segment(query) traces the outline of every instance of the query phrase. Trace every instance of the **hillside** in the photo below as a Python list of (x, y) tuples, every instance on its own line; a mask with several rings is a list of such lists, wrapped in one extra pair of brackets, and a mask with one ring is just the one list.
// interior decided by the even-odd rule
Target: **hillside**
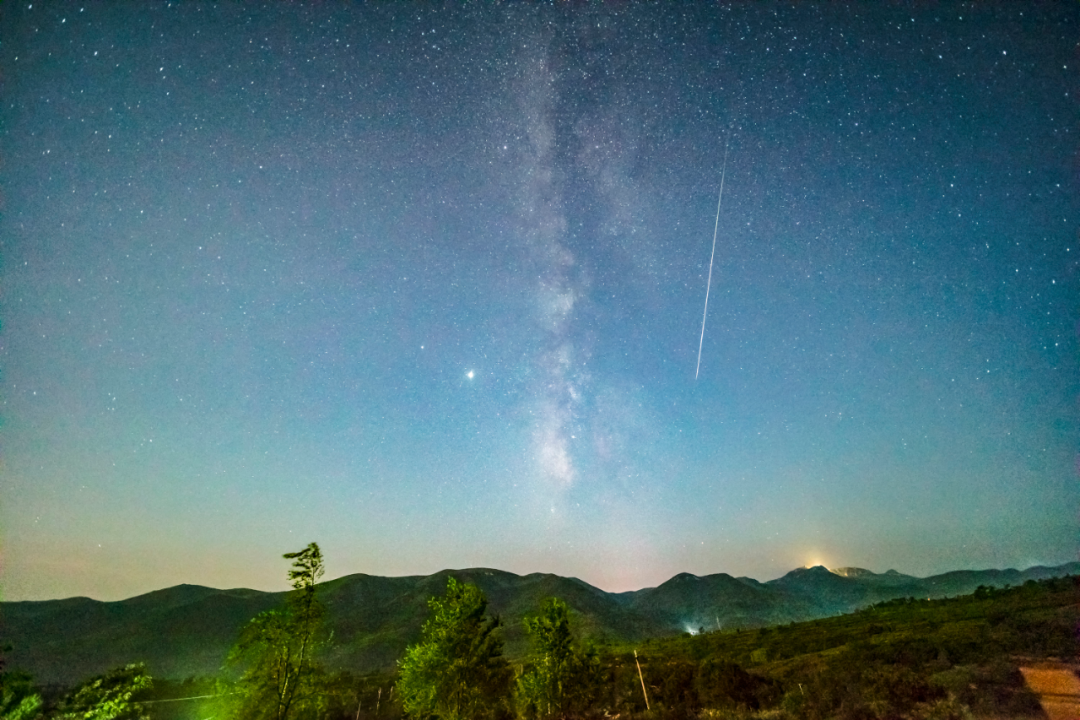
[(1075, 661), (1078, 643), (1075, 630), (1080, 622), (1076, 577), (1053, 580), (1030, 580), (1006, 590), (986, 589), (945, 599), (898, 598), (840, 616), (747, 631), (709, 632), (703, 635), (662, 638), (610, 649), (605, 658), (611, 673), (610, 691), (598, 704), (611, 712), (632, 714), (643, 710), (637, 668), (640, 663), (656, 717), (698, 717), (703, 708), (723, 708), (739, 702), (768, 716), (822, 720), (841, 718), (973, 718), (984, 720), (1007, 718), (1045, 718), (1036, 695), (1027, 687), (1020, 668)]
[[(683, 573), (659, 586), (626, 593), (608, 593), (577, 579), (547, 574), (518, 575), (491, 569), (446, 570), (432, 575), (391, 578), (354, 574), (319, 585), (335, 642), (326, 659), (331, 666), (362, 673), (392, 667), (408, 644), (416, 640), (427, 613), (427, 598), (443, 593), (448, 575), (478, 585), (489, 599), (491, 611), (504, 618), (507, 653), (514, 657), (525, 650), (521, 618), (535, 610), (544, 597), (558, 596), (570, 604), (583, 635), (600, 641), (633, 642), (707, 629), (750, 628), (832, 616), (895, 598), (952, 596), (972, 593), (980, 585), (1000, 587), (1041, 579), (1080, 573), (1080, 562), (1051, 568), (1036, 567), (1025, 570), (958, 571), (921, 579), (894, 573), (878, 574), (850, 567), (836, 572), (820, 567), (795, 570), (778, 579), (763, 583), (722, 573), (700, 577)], [(127, 662), (145, 661), (154, 676), (176, 679), (216, 674), (243, 624), (260, 612), (281, 605), (285, 594), (239, 589), (224, 590), (183, 585), (116, 602), (102, 602), (85, 598), (0, 604), (0, 629), (4, 644), (11, 644), (10, 665), (28, 671), (41, 682), (67, 684)]]

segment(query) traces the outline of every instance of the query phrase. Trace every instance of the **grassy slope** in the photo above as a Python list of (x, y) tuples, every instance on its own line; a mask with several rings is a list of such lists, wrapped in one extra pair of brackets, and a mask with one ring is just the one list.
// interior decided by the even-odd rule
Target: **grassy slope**
[[(1075, 629), (1080, 626), (1080, 578), (1073, 577), (959, 597), (934, 600), (895, 600), (846, 615), (768, 628), (654, 640), (637, 645), (645, 669), (656, 678), (683, 664), (700, 667), (704, 662), (721, 660), (740, 664), (758, 675), (777, 682), (789, 705), (802, 703), (796, 713), (808, 717), (844, 716), (843, 707), (856, 716), (859, 708), (877, 702), (911, 703), (948, 694), (971, 707), (977, 715), (1039, 716), (1038, 705), (1024, 687), (1016, 667), (1032, 658), (1076, 658), (1079, 649)], [(621, 646), (612, 653), (628, 666), (632, 663), (631, 646)], [(664, 704), (665, 684), (657, 679), (653, 686), (655, 701)]]

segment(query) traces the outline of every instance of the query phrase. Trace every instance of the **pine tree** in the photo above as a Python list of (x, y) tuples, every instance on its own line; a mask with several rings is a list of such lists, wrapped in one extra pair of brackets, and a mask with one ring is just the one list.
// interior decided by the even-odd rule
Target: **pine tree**
[(494, 717), (504, 705), (509, 691), (511, 671), (502, 654), (502, 640), (495, 634), (500, 625), (498, 617), (486, 617), (487, 602), (482, 592), (474, 585), (459, 583), (455, 578), (449, 578), (445, 596), (428, 600), (433, 614), (424, 625), (420, 642), (409, 647), (400, 663), (400, 678), (396, 687), (406, 712), (413, 717), (435, 717), (441, 720), (468, 720)]
[(313, 716), (321, 708), (322, 698), (319, 691), (324, 674), (313, 658), (324, 610), (316, 595), (316, 584), (324, 571), (321, 551), (316, 543), (310, 543), (303, 551), (285, 554), (284, 558), (294, 561), (288, 576), (294, 592), (290, 594), (283, 609), (264, 612), (257, 616), (243, 628), (236, 644), (229, 654), (228, 664), (243, 671), (231, 695), (230, 714), (241, 720), (287, 720)]

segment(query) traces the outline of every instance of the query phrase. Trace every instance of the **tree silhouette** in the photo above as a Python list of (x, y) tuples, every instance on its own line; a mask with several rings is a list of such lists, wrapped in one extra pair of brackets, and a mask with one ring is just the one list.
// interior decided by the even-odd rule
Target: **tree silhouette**
[(283, 609), (264, 612), (257, 616), (244, 627), (227, 661), (230, 666), (243, 669), (235, 686), (229, 709), (238, 720), (286, 720), (311, 716), (317, 713), (324, 701), (319, 691), (324, 672), (313, 660), (317, 636), (322, 623), (323, 609), (316, 595), (316, 583), (324, 571), (322, 556), (318, 545), (312, 542), (303, 550), (282, 556), (294, 561), (287, 577), (295, 591), (290, 594)]

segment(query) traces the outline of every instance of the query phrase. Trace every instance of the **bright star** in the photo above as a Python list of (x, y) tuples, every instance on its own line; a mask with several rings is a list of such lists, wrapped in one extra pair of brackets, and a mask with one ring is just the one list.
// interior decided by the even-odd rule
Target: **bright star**
[(474, 371), (470, 370), (469, 372), (468, 370), (467, 376), (470, 380), (474, 378)]

